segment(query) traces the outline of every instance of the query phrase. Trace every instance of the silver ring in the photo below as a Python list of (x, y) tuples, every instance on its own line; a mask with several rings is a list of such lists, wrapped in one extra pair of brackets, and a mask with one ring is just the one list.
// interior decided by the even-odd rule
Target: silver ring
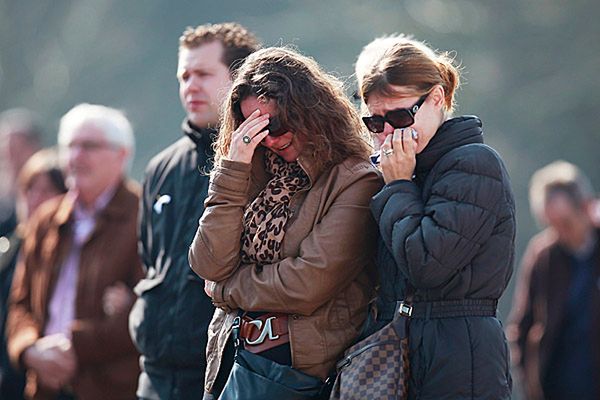
[(249, 144), (251, 142), (251, 138), (249, 136), (245, 135), (242, 137), (242, 141), (246, 144)]
[(384, 148), (383, 153), (385, 156), (389, 156), (393, 154), (394, 152), (394, 150), (392, 149), (385, 149)]

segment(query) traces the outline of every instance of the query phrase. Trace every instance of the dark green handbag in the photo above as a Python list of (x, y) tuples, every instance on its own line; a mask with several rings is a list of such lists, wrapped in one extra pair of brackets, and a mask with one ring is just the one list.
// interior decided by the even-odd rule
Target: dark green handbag
[(236, 350), (235, 361), (226, 383), (218, 400), (264, 400), (268, 399), (297, 400), (312, 400), (329, 398), (329, 384), (316, 377), (308, 375), (289, 366), (279, 364), (266, 358), (243, 349), (239, 337), (241, 318), (237, 317), (234, 324), (232, 333)]

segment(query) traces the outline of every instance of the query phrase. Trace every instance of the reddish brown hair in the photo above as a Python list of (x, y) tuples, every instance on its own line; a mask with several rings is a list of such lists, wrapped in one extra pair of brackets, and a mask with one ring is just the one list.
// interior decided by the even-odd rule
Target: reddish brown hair
[[(374, 61), (367, 63), (362, 63), (362, 53), (357, 62), (363, 64), (360, 71), (356, 71), (364, 75), (357, 77), (360, 84), (359, 93), (366, 104), (370, 96), (376, 94), (385, 97), (393, 97), (411, 95), (419, 96), (428, 93), (435, 85), (439, 85), (444, 89), (445, 97), (445, 110), (447, 114), (451, 114), (455, 106), (454, 94), (460, 83), (460, 76), (458, 67), (454, 65), (454, 58), (447, 52), (441, 53), (433, 50), (424, 43), (403, 35), (387, 37), (384, 41), (380, 39), (374, 39), (387, 47), (374, 52), (371, 46), (367, 45), (363, 51), (364, 54), (376, 55)], [(395, 89), (400, 85), (404, 90), (400, 93)]]

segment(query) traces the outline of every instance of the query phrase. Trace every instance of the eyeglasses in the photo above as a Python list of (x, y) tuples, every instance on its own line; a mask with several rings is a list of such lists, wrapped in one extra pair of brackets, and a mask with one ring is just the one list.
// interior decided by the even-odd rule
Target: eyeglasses
[(273, 116), (269, 118), (269, 123), (266, 127), (269, 131), (268, 135), (274, 137), (278, 137), (283, 135), (289, 131), (289, 128), (286, 127), (282, 125), (281, 121), (278, 116)]
[(386, 122), (396, 129), (405, 128), (414, 124), (414, 116), (423, 104), (429, 93), (427, 93), (419, 98), (415, 104), (409, 108), (400, 108), (388, 111), (384, 116), (374, 115), (367, 117), (363, 117), (362, 119), (369, 131), (373, 133), (380, 133), (384, 131), (384, 127)]
[(102, 141), (102, 142), (98, 141), (88, 140), (83, 140), (79, 141), (74, 141), (69, 143), (66, 147), (70, 150), (80, 149), (85, 152), (94, 152), (106, 149), (113, 149), (117, 147), (114, 144)]

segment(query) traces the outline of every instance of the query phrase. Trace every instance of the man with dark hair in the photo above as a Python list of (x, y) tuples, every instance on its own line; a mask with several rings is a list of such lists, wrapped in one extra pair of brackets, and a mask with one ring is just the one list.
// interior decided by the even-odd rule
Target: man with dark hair
[(600, 395), (600, 289), (600, 231), (594, 227), (590, 213), (594, 198), (592, 188), (588, 180), (575, 165), (562, 161), (557, 161), (537, 171), (532, 177), (530, 187), (530, 203), (533, 215), (547, 228), (531, 240), (523, 258), (507, 334), (512, 346), (512, 359), (520, 374), (521, 381), (528, 399), (598, 399)]
[(139, 379), (137, 395), (140, 399), (162, 400), (173, 399), (197, 399), (202, 396), (206, 361), (207, 330), (214, 311), (211, 299), (204, 294), (204, 283), (189, 267), (187, 253), (196, 230), (198, 221), (204, 210), (203, 205), (207, 193), (209, 179), (206, 173), (212, 166), (212, 143), (217, 134), (220, 107), (232, 83), (232, 74), (249, 54), (260, 47), (256, 37), (240, 25), (232, 23), (202, 25), (195, 28), (187, 28), (179, 40), (179, 51), (177, 75), (181, 101), (187, 116), (182, 125), (184, 136), (153, 158), (146, 169), (140, 219), (140, 249), (147, 276), (136, 287), (138, 299), (130, 315), (130, 332), (141, 354), (142, 372)]

